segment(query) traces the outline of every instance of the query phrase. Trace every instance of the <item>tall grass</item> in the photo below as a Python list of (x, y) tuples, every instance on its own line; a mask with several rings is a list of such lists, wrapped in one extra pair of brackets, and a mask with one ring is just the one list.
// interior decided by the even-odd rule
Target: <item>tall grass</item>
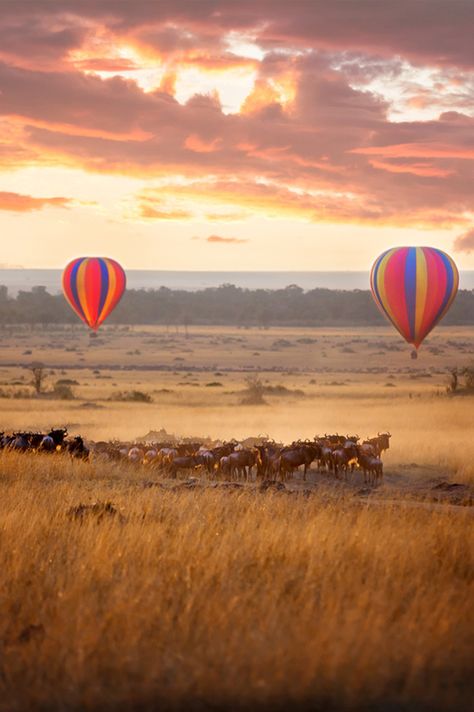
[[(346, 495), (329, 499), (323, 491), (310, 497), (201, 489), (196, 491), (143, 488), (142, 475), (112, 465), (72, 463), (61, 457), (0, 456), (0, 705), (2, 712), (26, 710), (207, 709), (309, 708), (314, 709), (468, 709), (472, 637), (473, 529), (469, 510), (367, 506)], [(96, 500), (111, 501), (122, 516), (78, 521), (67, 518), (68, 507)]]

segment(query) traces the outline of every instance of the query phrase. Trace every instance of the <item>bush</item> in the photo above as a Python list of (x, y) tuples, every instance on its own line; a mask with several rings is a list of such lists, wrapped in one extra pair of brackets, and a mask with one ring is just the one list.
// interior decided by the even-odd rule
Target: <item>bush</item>
[(464, 381), (464, 387), (468, 390), (474, 390), (474, 366), (470, 366), (472, 367), (467, 367), (463, 369), (462, 374)]
[(446, 389), (449, 394), (459, 394), (474, 393), (474, 366), (469, 366), (462, 369), (455, 368), (450, 371), (449, 383)]
[(70, 385), (66, 384), (56, 383), (54, 389), (52, 393), (54, 397), (63, 400), (75, 400), (75, 395)]
[(131, 391), (120, 391), (113, 394), (112, 395), (109, 400), (121, 402), (129, 402), (152, 403), (153, 401), (152, 397), (150, 394), (140, 391), (135, 390)]
[(250, 376), (246, 378), (247, 388), (243, 392), (243, 397), (241, 401), (241, 405), (263, 405), (267, 403), (264, 398), (263, 395), (265, 391), (265, 387), (261, 379), (257, 376)]

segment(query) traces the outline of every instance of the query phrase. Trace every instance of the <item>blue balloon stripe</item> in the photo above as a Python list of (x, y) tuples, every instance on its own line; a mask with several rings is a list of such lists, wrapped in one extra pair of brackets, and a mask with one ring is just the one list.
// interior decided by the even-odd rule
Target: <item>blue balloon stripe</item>
[(411, 339), (415, 340), (416, 296), (417, 289), (416, 260), (416, 248), (412, 247), (408, 249), (405, 267), (405, 296), (410, 335)]
[(71, 272), (70, 283), (70, 287), (74, 301), (77, 310), (80, 314), (83, 319), (86, 320), (82, 305), (79, 299), (77, 288), (77, 274), (80, 266), (83, 262), (85, 258), (80, 258), (74, 266)]
[(378, 273), (380, 265), (382, 261), (385, 256), (389, 251), (389, 250), (384, 251), (377, 260), (374, 267), (373, 274), (372, 285), (376, 295), (379, 305), (383, 310), (386, 313), (384, 306), (382, 303), (379, 290), (378, 283)]

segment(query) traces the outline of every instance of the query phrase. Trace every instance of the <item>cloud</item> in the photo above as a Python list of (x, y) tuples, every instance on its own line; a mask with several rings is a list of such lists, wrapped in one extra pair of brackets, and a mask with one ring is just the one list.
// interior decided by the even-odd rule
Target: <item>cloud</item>
[(226, 49), (225, 37), (231, 32), (253, 36), (256, 44), (266, 49), (278, 47), (321, 47), (329, 50), (354, 51), (385, 56), (402, 56), (418, 62), (465, 67), (473, 63), (472, 28), (474, 20), (474, 8), (471, 0), (456, 0), (454, 10), (452, 0), (430, 0), (426, 2), (403, 0), (393, 3), (358, 0), (354, 2), (329, 2), (325, 0), (294, 0), (291, 4), (269, 0), (240, 0), (237, 8), (234, 0), (201, 0), (197, 3), (186, 0), (157, 3), (141, 0), (128, 3), (117, 0), (99, 3), (88, 0), (78, 3), (74, 0), (34, 0), (17, 0), (2, 7), (4, 32), (1, 43), (12, 56), (27, 55), (26, 47), (30, 48), (32, 59), (54, 56), (61, 58), (71, 46), (81, 46), (85, 37), (101, 29), (116, 40), (127, 38), (155, 53), (168, 53), (213, 48), (216, 53)]
[(198, 239), (196, 240), (202, 239), (209, 243), (220, 244), (236, 244), (249, 242), (249, 240), (247, 239), (231, 237), (225, 237), (217, 235), (211, 235), (205, 238), (195, 237), (191, 239)]
[(74, 67), (81, 71), (103, 72), (116, 73), (138, 70), (140, 69), (140, 65), (130, 59), (117, 57), (88, 57), (84, 59), (73, 60)]
[(53, 207), (66, 208), (70, 206), (71, 200), (64, 197), (38, 198), (13, 192), (0, 192), (0, 210), (19, 212), (29, 212), (42, 209), (46, 207)]
[(184, 220), (191, 219), (193, 216), (191, 212), (184, 210), (174, 209), (176, 210), (163, 210), (154, 208), (149, 205), (142, 203), (139, 208), (140, 216), (146, 218), (162, 220)]
[(219, 147), (222, 142), (222, 138), (216, 138), (208, 143), (195, 134), (192, 134), (185, 139), (184, 146), (191, 151), (198, 153), (212, 153), (219, 150)]
[(413, 142), (415, 143), (398, 144), (382, 146), (375, 146), (352, 149), (352, 153), (367, 155), (373, 155), (389, 157), (410, 157), (433, 158), (457, 158), (470, 160), (474, 159), (474, 145), (463, 147), (448, 144)]
[[(1, 168), (48, 164), (72, 166), (103, 174), (121, 174), (162, 184), (169, 203), (159, 203), (160, 187), (148, 201), (143, 193), (136, 197), (138, 217), (153, 220), (187, 220), (200, 213), (215, 221), (257, 212), (270, 217), (283, 216), (313, 221), (337, 221), (429, 226), (471, 224), (474, 120), (469, 114), (469, 98), (474, 96), (474, 77), (456, 67), (466, 67), (473, 58), (469, 17), (474, 4), (459, 0), (454, 13), (450, 0), (431, 0), (429, 13), (421, 12), (422, 2), (375, 3), (364, 0), (353, 3), (304, 2), (286, 3), (214, 0), (151, 3), (145, 0), (74, 3), (18, 0), (7, 4), (0, 20), (0, 164)], [(240, 112), (226, 113), (217, 93), (198, 94), (180, 103), (174, 95), (183, 81), (183, 66), (212, 74), (233, 68), (251, 80)], [(454, 109), (428, 121), (390, 121), (400, 102), (423, 108), (438, 94), (444, 106), (459, 89)], [(380, 85), (402, 77), (407, 92), (385, 100), (371, 84), (376, 78)], [(406, 62), (436, 69), (437, 86), (423, 92), (415, 80), (419, 67)], [(129, 77), (142, 73), (153, 75), (146, 91)], [(244, 57), (243, 38), (249, 37), (259, 59)], [(106, 79), (91, 72), (118, 73)], [(413, 75), (410, 85), (404, 74)]]
[(458, 236), (453, 243), (453, 247), (454, 251), (459, 252), (465, 252), (467, 253), (474, 252), (474, 227), (466, 232)]
[(0, 46), (13, 57), (27, 57), (29, 51), (32, 63), (52, 58), (63, 59), (71, 48), (82, 46), (90, 35), (106, 35), (116, 42), (128, 39), (152, 53), (161, 55), (212, 49), (217, 56), (227, 49), (226, 37), (231, 33), (250, 35), (258, 46), (268, 50), (276, 47), (323, 48), (328, 51), (358, 52), (385, 57), (400, 56), (419, 63), (473, 67), (472, 27), (474, 20), (474, 8), (471, 0), (456, 0), (454, 10), (452, 0), (429, 0), (425, 1), (399, 0), (395, 3), (360, 0), (356, 2), (329, 2), (325, 0), (294, 0), (291, 4), (269, 0), (240, 0), (237, 8), (235, 0), (201, 0), (195, 3), (185, 0), (157, 3), (141, 0), (125, 3), (121, 0), (109, 0), (105, 3), (70, 0), (34, 0), (16, 0), (2, 6), (2, 25), (4, 30), (0, 38)]
[(205, 214), (206, 219), (210, 221), (217, 222), (236, 221), (243, 220), (249, 217), (249, 213), (243, 211), (239, 212), (231, 212), (219, 213), (211, 212)]

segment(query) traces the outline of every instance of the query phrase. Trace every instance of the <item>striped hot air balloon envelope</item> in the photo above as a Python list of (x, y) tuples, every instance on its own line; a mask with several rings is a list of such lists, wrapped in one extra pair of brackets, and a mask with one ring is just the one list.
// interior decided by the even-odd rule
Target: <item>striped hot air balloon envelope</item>
[(72, 308), (85, 324), (95, 331), (100, 326), (117, 305), (123, 295), (126, 284), (125, 272), (117, 262), (109, 258), (82, 257), (74, 260), (68, 264), (63, 273), (62, 282), (64, 295)]
[(448, 311), (454, 300), (458, 289), (459, 277), (457, 267), (450, 256), (438, 249), (429, 247), (400, 247), (390, 249), (378, 257), (373, 266), (371, 273), (371, 287), (374, 300), (381, 310), (408, 343), (413, 344), (417, 350), (425, 338)]

